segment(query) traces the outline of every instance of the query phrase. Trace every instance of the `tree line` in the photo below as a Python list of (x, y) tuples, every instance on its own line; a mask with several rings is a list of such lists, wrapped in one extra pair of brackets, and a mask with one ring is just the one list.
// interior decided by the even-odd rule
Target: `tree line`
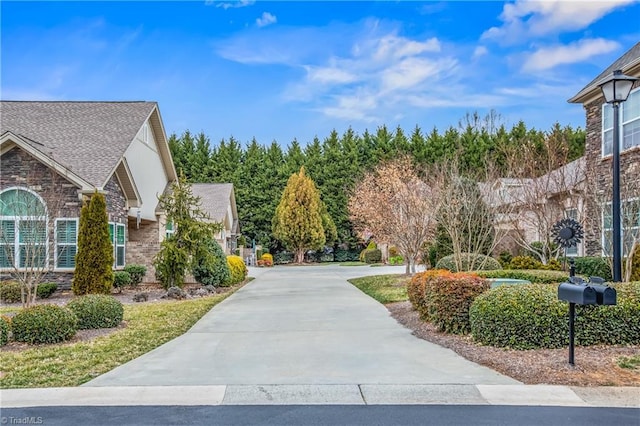
[(378, 127), (375, 132), (364, 131), (361, 135), (350, 129), (341, 134), (334, 130), (322, 140), (317, 137), (304, 147), (295, 139), (283, 148), (276, 140), (263, 146), (255, 138), (245, 145), (231, 136), (213, 145), (205, 133), (193, 134), (187, 130), (180, 136), (174, 134), (170, 136), (169, 143), (175, 166), (191, 183), (208, 182), (229, 182), (234, 184), (241, 230), (248, 243), (255, 242), (276, 250), (282, 247), (272, 234), (272, 222), (282, 193), (290, 176), (304, 166), (306, 173), (315, 183), (337, 231), (337, 244), (350, 248), (358, 247), (360, 241), (349, 218), (348, 202), (354, 188), (364, 175), (382, 162), (405, 156), (411, 158), (417, 169), (426, 169), (426, 166), (454, 160), (464, 174), (474, 178), (484, 175), (488, 163), (507, 178), (512, 169), (509, 163), (513, 153), (523, 146), (544, 151), (546, 141), (550, 138), (563, 139), (568, 150), (566, 157), (569, 162), (584, 154), (585, 131), (556, 123), (548, 132), (528, 127), (521, 121), (510, 128), (498, 123), (500, 119), (493, 112), (484, 118), (470, 113), (455, 127), (451, 126), (442, 133), (435, 128), (426, 134), (418, 125), (408, 134), (401, 127), (391, 130), (385, 125)]

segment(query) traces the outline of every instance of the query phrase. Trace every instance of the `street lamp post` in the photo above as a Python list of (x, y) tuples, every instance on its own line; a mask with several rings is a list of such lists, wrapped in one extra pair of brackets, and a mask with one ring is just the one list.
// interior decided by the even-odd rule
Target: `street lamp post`
[(612, 148), (613, 174), (612, 217), (613, 234), (612, 238), (613, 248), (613, 281), (618, 282), (622, 281), (622, 251), (620, 199), (620, 149), (619, 126), (619, 107), (621, 103), (626, 101), (634, 83), (638, 79), (622, 74), (622, 70), (616, 70), (600, 84), (600, 86), (606, 102), (612, 105), (613, 111), (613, 150)]

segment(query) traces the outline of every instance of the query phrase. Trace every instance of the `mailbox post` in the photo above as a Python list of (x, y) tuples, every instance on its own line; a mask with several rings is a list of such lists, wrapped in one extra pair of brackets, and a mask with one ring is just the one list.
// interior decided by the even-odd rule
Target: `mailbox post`
[(581, 278), (573, 276), (573, 264), (568, 282), (562, 283), (558, 286), (558, 299), (569, 302), (569, 364), (575, 365), (574, 355), (575, 351), (575, 305), (616, 305), (616, 290), (603, 284), (604, 280), (598, 277), (591, 277), (588, 283)]

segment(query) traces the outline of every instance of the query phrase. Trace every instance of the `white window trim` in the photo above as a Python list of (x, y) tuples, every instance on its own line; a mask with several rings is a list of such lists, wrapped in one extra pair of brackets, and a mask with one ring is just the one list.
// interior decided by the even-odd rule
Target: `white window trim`
[[(126, 224), (118, 222), (109, 222), (109, 225), (114, 225), (113, 237), (112, 241), (114, 261), (111, 269), (118, 270), (123, 269), (126, 265)], [(124, 244), (117, 244), (117, 229), (121, 226), (124, 230)], [(118, 247), (122, 247), (124, 251), (123, 254), (123, 259), (124, 263), (122, 265), (118, 265), (117, 260), (117, 251)]]
[(40, 216), (0, 216), (0, 220), (14, 221), (15, 225), (14, 234), (14, 266), (8, 267), (0, 267), (0, 271), (4, 272), (9, 271), (25, 271), (29, 269), (29, 267), (16, 267), (15, 261), (19, 265), (20, 240), (19, 235), (19, 223), (21, 220), (30, 221), (45, 221), (45, 263), (43, 268), (46, 270), (50, 270), (49, 255), (49, 221), (47, 204), (41, 196), (29, 188), (14, 186), (0, 191), (0, 194), (6, 192), (13, 190), (18, 190), (27, 192), (35, 196), (41, 202), (44, 207), (44, 217)]
[[(58, 267), (58, 262), (59, 258), (58, 253), (58, 246), (61, 245), (67, 246), (71, 246), (75, 245), (77, 254), (78, 239), (79, 229), (79, 218), (69, 217), (70, 218), (61, 217), (55, 219), (54, 236), (54, 272), (63, 272), (74, 271), (75, 267), (71, 268), (67, 267)], [(57, 234), (58, 222), (62, 221), (76, 221), (76, 237), (75, 244), (65, 243), (58, 243), (58, 232)]]
[[(579, 215), (579, 209), (576, 207), (566, 208), (564, 214), (566, 218), (571, 218), (577, 221), (578, 221)], [(565, 249), (565, 256), (568, 257), (581, 257), (582, 249), (582, 242), (578, 242), (575, 247), (574, 245), (576, 252), (574, 253), (568, 253), (567, 249)], [(571, 217), (569, 214), (570, 211), (575, 211), (576, 213), (576, 218)]]
[[(601, 239), (602, 253), (602, 257), (612, 257), (612, 252), (607, 255), (605, 251), (605, 231), (610, 230), (613, 234), (613, 224), (611, 221), (611, 227), (606, 229), (605, 224), (605, 218), (606, 210), (603, 210), (602, 213)], [(625, 257), (624, 237), (625, 229), (624, 223), (621, 223), (621, 228), (622, 252), (622, 257)], [(627, 199), (621, 200), (621, 210), (625, 202), (637, 202), (640, 198), (636, 197), (632, 197)], [(640, 225), (636, 226), (631, 226), (630, 229), (636, 229), (640, 230)], [(604, 206), (612, 206), (612, 202), (607, 202)], [(613, 249), (611, 247), (611, 252)]]
[[(624, 130), (624, 126), (640, 119), (640, 116), (623, 122), (624, 115), (623, 110), (625, 102), (621, 102), (619, 109), (619, 141), (620, 153), (634, 149), (640, 148), (640, 144), (624, 149), (624, 139), (623, 134)], [(605, 132), (613, 130), (613, 117), (611, 127), (606, 129), (604, 127), (605, 109), (608, 107), (613, 108), (610, 104), (604, 103), (601, 108), (601, 158), (606, 158), (612, 156), (612, 153), (605, 154), (604, 150), (605, 146)], [(629, 97), (638, 92), (640, 92), (640, 86), (630, 92)], [(613, 140), (612, 144), (616, 142)]]

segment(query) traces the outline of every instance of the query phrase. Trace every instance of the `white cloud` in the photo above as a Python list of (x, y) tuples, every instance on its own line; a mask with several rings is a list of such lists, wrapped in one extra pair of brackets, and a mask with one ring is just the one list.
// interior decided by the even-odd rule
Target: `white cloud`
[(584, 39), (565, 45), (559, 45), (540, 48), (529, 56), (522, 66), (522, 70), (528, 72), (533, 72), (551, 69), (560, 65), (578, 63), (586, 60), (594, 56), (609, 53), (620, 48), (620, 45), (616, 42), (600, 38), (596, 39)]
[(257, 18), (256, 21), (256, 25), (259, 27), (264, 27), (273, 24), (277, 22), (277, 18), (273, 15), (268, 12), (263, 12), (261, 16), (262, 17)]
[(472, 58), (475, 59), (479, 58), (487, 54), (488, 54), (488, 49), (484, 46), (477, 46), (474, 50), (474, 52)]
[(214, 5), (218, 8), (222, 8), (226, 10), (232, 8), (240, 8), (253, 5), (256, 2), (252, 0), (240, 0), (229, 2), (220, 2), (213, 0), (206, 0), (205, 3), (207, 5)]
[(483, 33), (481, 39), (494, 39), (504, 44), (515, 43), (534, 37), (539, 37), (569, 31), (577, 31), (585, 28), (594, 22), (616, 9), (638, 1), (639, 0), (610, 0), (604, 1), (548, 0), (544, 1), (534, 0), (518, 0), (514, 3), (505, 3), (500, 19), (504, 25), (497, 27), (493, 27)]

